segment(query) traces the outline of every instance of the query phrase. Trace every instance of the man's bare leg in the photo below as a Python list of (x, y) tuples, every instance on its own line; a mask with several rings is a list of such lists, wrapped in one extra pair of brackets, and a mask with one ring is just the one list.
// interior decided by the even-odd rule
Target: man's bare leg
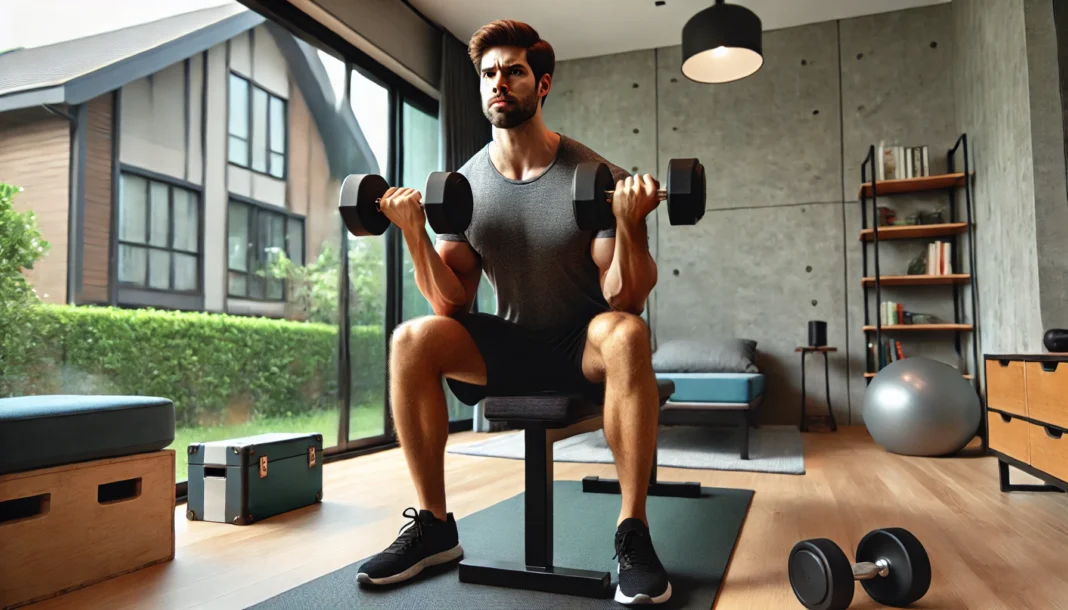
[(589, 326), (583, 360), (583, 372), (590, 381), (605, 382), (604, 433), (614, 456), (623, 501), (617, 525), (630, 517), (641, 519), (647, 526), (646, 505), (649, 481), (657, 439), (659, 401), (656, 378), (652, 368), (649, 327), (640, 317), (622, 312), (611, 312), (597, 315)]
[(393, 417), (398, 438), (417, 492), (420, 508), (431, 511), (438, 519), (445, 519), (447, 513), (444, 474), (444, 455), (448, 432), (448, 415), (443, 383), (443, 376), (483, 386), (486, 382), (485, 364), (468, 331), (456, 319), (440, 316), (428, 316), (411, 320), (399, 326), (392, 337), (390, 360), (390, 387)]

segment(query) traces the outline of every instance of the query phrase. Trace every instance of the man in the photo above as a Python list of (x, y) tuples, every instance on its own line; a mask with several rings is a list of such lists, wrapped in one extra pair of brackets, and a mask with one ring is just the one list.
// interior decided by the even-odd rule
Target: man
[[(471, 406), (490, 393), (518, 394), (549, 390), (605, 392), (604, 431), (615, 458), (623, 498), (614, 543), (619, 565), (618, 601), (625, 603), (661, 603), (671, 598), (670, 582), (652, 544), (645, 511), (647, 487), (655, 447), (659, 406), (649, 331), (640, 315), (657, 278), (657, 267), (647, 248), (646, 216), (655, 209), (657, 185), (651, 175), (633, 176), (610, 164), (617, 182), (611, 206), (616, 226), (596, 233), (576, 229), (570, 194), (574, 169), (580, 161), (604, 159), (581, 144), (546, 128), (541, 109), (552, 85), (554, 51), (528, 24), (499, 20), (480, 29), (470, 40), (469, 53), (480, 75), (483, 112), (493, 126), (493, 140), (459, 170), (470, 182), (475, 200), (471, 226), (462, 234), (439, 235), (436, 247), (430, 241), (416, 190), (390, 188), (379, 207), (402, 232), (414, 263), (416, 283), (436, 314), (401, 324), (391, 339), (390, 386), (396, 430), (418, 495), (420, 511), (410, 508), (404, 514), (411, 520), (395, 543), (360, 567), (359, 581), (366, 584), (390, 584), (410, 579), (426, 567), (462, 557), (455, 521), (446, 508), (443, 462), (448, 429), (443, 377), (457, 397)], [(469, 314), (483, 270), (496, 291), (497, 315)]]

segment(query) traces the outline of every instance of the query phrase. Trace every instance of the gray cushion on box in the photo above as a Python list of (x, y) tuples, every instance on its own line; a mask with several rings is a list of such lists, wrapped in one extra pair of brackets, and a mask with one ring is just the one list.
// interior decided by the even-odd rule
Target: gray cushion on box
[(175, 438), (175, 413), (172, 401), (164, 398), (129, 396), (42, 395), (0, 399), (0, 474), (36, 469), (104, 458), (117, 457), (160, 450), (170, 445)]
[(708, 338), (704, 339), (678, 339), (668, 341), (659, 346), (653, 357), (653, 367), (656, 372), (671, 373), (759, 373), (756, 363), (756, 341), (733, 338)]

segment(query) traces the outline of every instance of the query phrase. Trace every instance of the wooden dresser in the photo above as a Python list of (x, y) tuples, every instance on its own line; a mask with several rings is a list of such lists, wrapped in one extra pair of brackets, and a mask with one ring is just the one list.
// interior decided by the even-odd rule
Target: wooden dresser
[[(1068, 491), (1068, 354), (1038, 354), (1034, 355), (985, 355), (988, 439), (989, 447), (999, 458), (999, 477), (1002, 491)], [(1049, 485), (1012, 485), (1009, 480), (1009, 466), (1015, 467), (1045, 481)]]

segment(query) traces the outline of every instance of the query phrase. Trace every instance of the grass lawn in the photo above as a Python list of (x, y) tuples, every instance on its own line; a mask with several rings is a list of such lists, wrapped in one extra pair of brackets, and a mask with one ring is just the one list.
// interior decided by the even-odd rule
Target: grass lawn
[[(176, 450), (176, 481), (186, 481), (188, 477), (187, 465), (187, 447), (194, 443), (239, 438), (266, 433), (322, 433), (324, 448), (336, 446), (338, 442), (338, 431), (339, 417), (337, 411), (321, 411), (290, 417), (266, 418), (244, 423), (227, 426), (176, 428), (175, 440), (170, 447)], [(383, 431), (383, 413), (381, 407), (362, 406), (352, 409), (350, 417), (350, 438), (355, 439), (380, 435)]]

